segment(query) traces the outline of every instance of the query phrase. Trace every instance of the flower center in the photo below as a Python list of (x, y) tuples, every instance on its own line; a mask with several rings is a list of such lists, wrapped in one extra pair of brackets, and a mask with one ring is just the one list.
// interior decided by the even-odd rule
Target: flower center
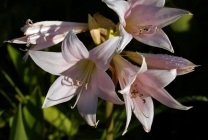
[(136, 36), (141, 35), (154, 35), (158, 30), (159, 32), (159, 28), (157, 26), (151, 25), (147, 25), (143, 26), (136, 24), (138, 25), (127, 24), (129, 23), (127, 23), (125, 28), (127, 32)]
[(76, 69), (74, 69), (73, 74), (75, 75), (70, 75), (70, 77), (65, 76), (63, 80), (62, 78), (62, 85), (76, 87), (85, 87), (86, 90), (88, 86), (89, 81), (90, 83), (91, 76), (93, 72), (95, 69), (95, 63), (93, 61), (86, 59), (84, 60), (82, 60), (75, 65)]
[(137, 84), (132, 84), (131, 87), (130, 91), (131, 95), (130, 97), (132, 98), (136, 98), (138, 97), (143, 101), (141, 102), (146, 103), (146, 100), (144, 99), (144, 95), (140, 93), (137, 89)]

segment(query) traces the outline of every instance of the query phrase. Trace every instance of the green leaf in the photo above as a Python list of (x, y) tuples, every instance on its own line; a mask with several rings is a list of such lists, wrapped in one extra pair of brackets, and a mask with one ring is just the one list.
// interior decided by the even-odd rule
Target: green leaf
[(22, 104), (20, 103), (17, 110), (16, 115), (15, 114), (14, 119), (12, 125), (10, 136), (10, 140), (28, 140), (28, 138), (26, 134), (25, 128), (23, 123), (22, 112)]
[(64, 132), (66, 135), (71, 136), (72, 136), (77, 133), (78, 129), (78, 125), (76, 124), (76, 120), (73, 121), (66, 117), (67, 116), (55, 107), (50, 107), (48, 108), (44, 108), (43, 110), (44, 114), (44, 118), (50, 123), (54, 126), (59, 130)]
[(176, 21), (170, 25), (172, 29), (176, 32), (186, 32), (190, 30), (191, 26), (191, 22), (190, 21), (192, 20), (193, 16), (191, 15), (185, 15), (183, 16)]
[(42, 104), (41, 99), (41, 95), (37, 87), (36, 87), (31, 95), (28, 100), (26, 105), (23, 108), (23, 119), (24, 125), (26, 129), (27, 135), (30, 139), (31, 140), (43, 139), (43, 129), (44, 121), (42, 107), (41, 109)]
[(0, 118), (2, 114), (3, 114), (4, 110), (1, 110), (0, 113)]
[(21, 73), (23, 68), (24, 68), (23, 62), (24, 62), (22, 54), (21, 55), (20, 50), (18, 50), (11, 46), (11, 44), (8, 44), (7, 48), (8, 50), (8, 52), (12, 61), (14, 65), (14, 66), (19, 73)]
[(29, 83), (30, 79), (31, 80), (29, 76), (29, 67), (27, 67), (26, 63), (23, 58), (22, 53), (21, 54), (19, 49), (18, 51), (17, 49), (13, 47), (10, 44), (7, 46), (8, 52), (15, 68), (22, 79), (23, 79), (24, 83)]

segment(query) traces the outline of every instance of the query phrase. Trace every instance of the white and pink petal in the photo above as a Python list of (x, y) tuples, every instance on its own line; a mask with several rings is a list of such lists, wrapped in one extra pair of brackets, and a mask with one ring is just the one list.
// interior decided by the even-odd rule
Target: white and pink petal
[(89, 53), (87, 49), (82, 42), (81, 42), (73, 31), (70, 31), (66, 36), (63, 42), (62, 43), (62, 54), (65, 60), (69, 63), (73, 62), (74, 61), (78, 61), (82, 59), (88, 58), (89, 57)]
[(44, 108), (48, 107), (62, 103), (66, 102), (70, 100), (76, 95), (77, 89), (79, 87), (73, 86), (69, 86), (68, 84), (70, 83), (66, 83), (64, 82), (65, 76), (60, 76), (60, 77), (56, 79), (56, 81), (50, 86), (52, 87), (50, 87), (45, 99), (42, 107)]
[(51, 52), (37, 51), (29, 50), (28, 52), (31, 57), (36, 64), (40, 67), (47, 72), (48, 72), (55, 75), (59, 75), (66, 70), (71, 67), (74, 63), (69, 64), (69, 63), (66, 62), (63, 58), (62, 54), (60, 53), (55, 52)]
[(90, 59), (96, 63), (97, 67), (98, 67), (103, 70), (104, 70), (104, 71), (108, 69), (110, 61), (112, 60), (113, 55), (114, 55), (117, 48), (120, 42), (121, 38), (119, 37), (114, 37), (106, 41), (100, 45), (96, 47), (91, 50), (90, 49), (89, 55), (89, 59)]

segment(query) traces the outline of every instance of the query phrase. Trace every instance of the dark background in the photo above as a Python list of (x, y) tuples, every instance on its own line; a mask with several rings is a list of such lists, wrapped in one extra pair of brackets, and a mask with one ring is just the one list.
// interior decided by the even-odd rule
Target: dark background
[[(127, 134), (118, 138), (119, 139), (129, 139), (134, 140), (138, 139), (145, 140), (155, 139), (174, 140), (186, 139), (193, 140), (202, 140), (207, 138), (208, 128), (208, 95), (208, 57), (208, 44), (208, 0), (168, 0), (166, 6), (179, 8), (188, 10), (193, 13), (193, 17), (190, 21), (191, 29), (184, 32), (177, 32), (170, 26), (164, 28), (172, 43), (175, 51), (174, 55), (183, 57), (200, 66), (196, 68), (194, 72), (181, 76), (179, 76), (166, 88), (172, 96), (187, 106), (193, 106), (193, 108), (187, 111), (182, 111), (166, 108), (154, 100), (155, 106), (162, 106), (166, 110), (157, 114), (157, 109), (153, 122), (152, 129), (149, 133), (145, 133), (140, 125), (126, 133)], [(7, 40), (23, 36), (23, 33), (19, 30), (25, 23), (26, 19), (30, 19), (34, 22), (49, 20), (53, 20), (77, 22), (87, 22), (87, 15), (99, 12), (115, 22), (119, 21), (117, 15), (103, 3), (99, 0), (57, 0), (53, 1), (49, 0), (0, 0), (0, 67), (14, 77), (16, 76), (13, 66), (7, 51), (7, 43), (2, 43)], [(129, 50), (135, 50), (143, 52), (150, 50), (155, 53), (170, 53), (163, 50), (146, 46), (142, 44), (138, 44), (138, 48), (134, 48), (128, 47)], [(80, 127), (79, 135), (89, 135), (91, 139), (95, 139), (95, 130), (88, 127), (89, 126)], [(0, 109), (6, 110), (8, 106), (3, 97), (0, 94)], [(133, 116), (130, 125), (139, 124), (139, 121)], [(1, 128), (1, 129), (4, 134), (0, 134), (6, 138), (5, 134), (9, 136), (9, 131), (3, 131), (5, 129), (9, 130), (9, 128)], [(4, 79), (0, 76), (1, 88), (8, 88), (3, 86), (4, 84)], [(24, 45), (13, 44), (13, 47), (20, 48), (24, 48)], [(25, 51), (21, 53), (24, 55)]]

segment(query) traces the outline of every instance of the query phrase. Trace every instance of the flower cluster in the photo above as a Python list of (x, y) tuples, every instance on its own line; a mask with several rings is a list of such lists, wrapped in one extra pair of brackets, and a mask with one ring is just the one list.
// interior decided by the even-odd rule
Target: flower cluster
[[(146, 53), (129, 51), (125, 51), (125, 48), (133, 38), (140, 42), (154, 47), (158, 47), (174, 53), (174, 50), (168, 37), (162, 29), (164, 27), (172, 23), (184, 15), (190, 13), (184, 10), (173, 8), (164, 7), (165, 0), (102, 0), (107, 6), (115, 11), (119, 18), (119, 23), (115, 24), (112, 21), (97, 13), (92, 16), (88, 14), (88, 23), (81, 23), (57, 21), (45, 21), (34, 23), (30, 20), (28, 20), (22, 30), (26, 36), (7, 41), (11, 43), (17, 43), (26, 44), (28, 48), (25, 59), (29, 55), (37, 65), (44, 70), (54, 75), (59, 76), (50, 88), (43, 104), (43, 108), (69, 101), (76, 95), (76, 100), (72, 108), (77, 107), (80, 114), (90, 126), (96, 127), (98, 123), (96, 120), (96, 114), (98, 98), (120, 105), (125, 105), (127, 117), (126, 122), (126, 126), (123, 134), (126, 133), (133, 113), (142, 124), (146, 132), (150, 131), (154, 115), (153, 98), (165, 105), (171, 108), (182, 110), (187, 110), (191, 108), (183, 105), (174, 99), (164, 88), (175, 79), (177, 75), (182, 75), (193, 71), (196, 65), (184, 58), (171, 55)], [(94, 48), (89, 51), (76, 34), (88, 31), (91, 35), (94, 44)], [(61, 52), (54, 52), (40, 51), (46, 48), (54, 45), (61, 42)], [(116, 95), (120, 93), (123, 97), (123, 101)], [(117, 82), (121, 90), (116, 91)], [(107, 73), (106, 70), (110, 70), (111, 74)]]

